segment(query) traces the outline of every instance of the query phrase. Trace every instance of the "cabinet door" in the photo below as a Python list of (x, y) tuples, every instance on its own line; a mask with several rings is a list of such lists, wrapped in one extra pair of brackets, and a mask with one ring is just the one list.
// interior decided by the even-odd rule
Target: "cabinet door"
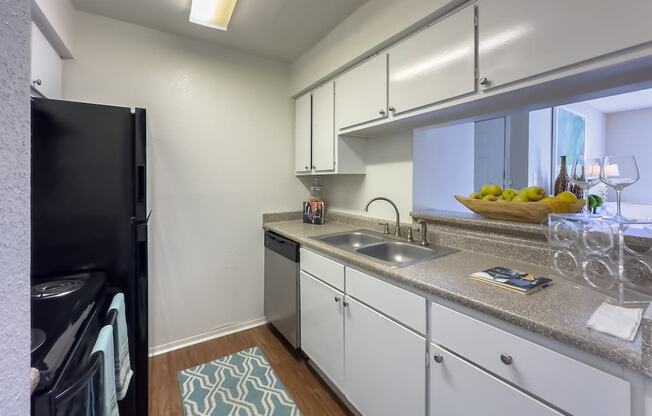
[(424, 338), (347, 296), (348, 305), (345, 309), (345, 395), (362, 415), (385, 416), (408, 415), (413, 416), (426, 415), (426, 364), (425, 360), (426, 342)]
[(599, 0), (569, 0), (482, 0), (479, 4), (479, 77), (487, 77), (488, 83), (483, 87), (488, 88), (502, 85), (570, 65), (652, 40), (652, 31), (649, 20), (652, 13), (652, 3), (648, 0)]
[(465, 361), (451, 354), (434, 344), (430, 346), (430, 416), (459, 415), (508, 416), (562, 416), (560, 413)]
[(389, 111), (398, 113), (439, 102), (475, 91), (475, 7), (471, 5), (440, 21), (395, 46), (389, 50)]
[(330, 82), (313, 91), (312, 98), (313, 102), (312, 111), (312, 160), (315, 171), (333, 171), (335, 166), (335, 136), (334, 113), (334, 83)]
[(60, 57), (43, 34), (33, 22), (31, 25), (31, 86), (45, 97), (53, 99), (60, 99), (62, 95), (62, 62)]
[(295, 172), (310, 172), (311, 168), (311, 127), (312, 99), (311, 94), (308, 93), (296, 99), (295, 104)]
[(300, 275), (301, 331), (301, 343), (302, 349), (308, 356), (325, 374), (328, 378), (340, 388), (343, 384), (344, 337), (343, 320), (343, 294), (302, 271)]
[(339, 77), (336, 81), (336, 120), (338, 128), (340, 129), (384, 118), (387, 116), (387, 54), (381, 54), (356, 67)]

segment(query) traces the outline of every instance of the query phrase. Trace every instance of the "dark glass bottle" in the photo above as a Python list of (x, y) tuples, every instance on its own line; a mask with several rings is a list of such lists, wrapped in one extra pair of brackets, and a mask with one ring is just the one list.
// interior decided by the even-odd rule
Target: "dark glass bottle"
[(581, 198), (581, 189), (574, 184), (569, 175), (567, 169), (567, 156), (561, 156), (561, 165), (559, 174), (555, 181), (554, 188), (554, 194), (555, 196), (564, 191), (569, 191), (577, 195)]

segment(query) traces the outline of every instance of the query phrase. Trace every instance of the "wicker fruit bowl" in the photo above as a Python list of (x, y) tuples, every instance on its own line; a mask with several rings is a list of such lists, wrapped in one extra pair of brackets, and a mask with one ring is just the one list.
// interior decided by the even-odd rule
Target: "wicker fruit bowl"
[(511, 221), (534, 223), (542, 223), (547, 221), (549, 213), (578, 213), (587, 202), (581, 199), (571, 202), (557, 200), (542, 202), (525, 202), (521, 203), (511, 202), (489, 201), (480, 200), (456, 195), (455, 198), (466, 207), (473, 212), (486, 218)]

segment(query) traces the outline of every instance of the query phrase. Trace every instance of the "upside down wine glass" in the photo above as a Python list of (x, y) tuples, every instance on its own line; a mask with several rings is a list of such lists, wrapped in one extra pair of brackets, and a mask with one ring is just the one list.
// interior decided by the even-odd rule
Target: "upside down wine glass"
[(600, 173), (600, 180), (611, 188), (615, 190), (617, 198), (617, 213), (614, 218), (620, 219), (624, 218), (621, 211), (621, 193), (623, 189), (633, 184), (639, 180), (639, 171), (634, 155), (627, 155), (625, 156), (606, 156), (602, 161)]
[(589, 158), (587, 159), (576, 159), (573, 163), (571, 171), (571, 179), (578, 187), (582, 189), (583, 197), (587, 204), (583, 207), (582, 212), (585, 216), (590, 213), (589, 206), (589, 200), (588, 196), (590, 188), (591, 188), (599, 183), (600, 179), (601, 159)]

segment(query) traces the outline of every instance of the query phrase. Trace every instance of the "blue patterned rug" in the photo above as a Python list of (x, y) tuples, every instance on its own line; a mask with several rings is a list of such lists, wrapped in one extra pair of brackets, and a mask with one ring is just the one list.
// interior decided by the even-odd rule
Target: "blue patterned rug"
[(299, 410), (258, 347), (254, 347), (180, 372), (178, 374), (185, 416), (301, 416)]

